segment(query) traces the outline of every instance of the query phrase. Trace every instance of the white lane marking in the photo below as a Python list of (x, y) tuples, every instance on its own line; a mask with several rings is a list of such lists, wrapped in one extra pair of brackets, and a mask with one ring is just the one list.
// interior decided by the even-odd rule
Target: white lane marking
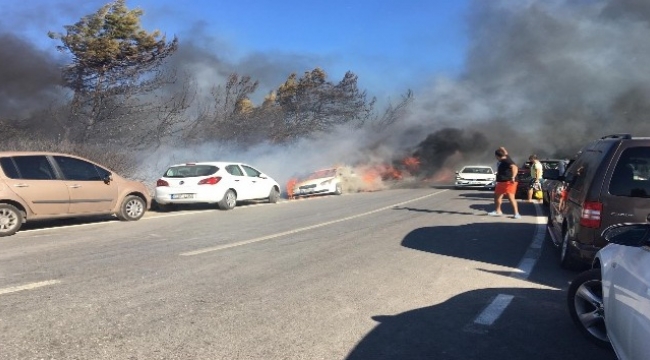
[(192, 256), (226, 249), (240, 246), (263, 241), (280, 237), (306, 231), (334, 224), (362, 217), (366, 216), (409, 203), (421, 200), (449, 190), (444, 190), (423, 196), (384, 207), (363, 213), (347, 217), (321, 223), (305, 227), (279, 233), (269, 235), (248, 240), (227, 244), (181, 253), (180, 256)]
[[(526, 252), (520, 262), (516, 270), (511, 272), (509, 276), (520, 279), (527, 279), (530, 275), (540, 255), (545, 235), (545, 218), (542, 211), (537, 203), (534, 203), (536, 214), (536, 226), (533, 239)], [(475, 324), (488, 326), (493, 324), (502, 314), (506, 309), (514, 297), (513, 295), (499, 294), (477, 317), (474, 321)]]
[(18, 286), (11, 287), (2, 289), (0, 289), (0, 295), (26, 290), (29, 290), (41, 287), (57, 284), (61, 282), (60, 280), (51, 280), (47, 281), (37, 282), (34, 283)]
[(501, 315), (511, 302), (514, 296), (510, 295), (499, 294), (492, 302), (474, 321), (475, 324), (489, 326), (493, 324)]
[(538, 204), (534, 203), (536, 214), (536, 225), (533, 239), (526, 252), (518, 265), (517, 270), (512, 272), (509, 276), (521, 279), (527, 279), (532, 271), (540, 255), (545, 235), (546, 230), (543, 213)]

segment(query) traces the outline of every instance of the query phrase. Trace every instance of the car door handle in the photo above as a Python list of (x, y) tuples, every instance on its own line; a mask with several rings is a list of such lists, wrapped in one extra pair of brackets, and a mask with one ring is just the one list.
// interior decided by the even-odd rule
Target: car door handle
[(12, 186), (20, 188), (26, 187), (30, 187), (29, 186), (28, 184), (21, 183), (19, 184), (15, 184)]
[(79, 188), (82, 186), (78, 184), (74, 184), (72, 185), (68, 185), (69, 188)]

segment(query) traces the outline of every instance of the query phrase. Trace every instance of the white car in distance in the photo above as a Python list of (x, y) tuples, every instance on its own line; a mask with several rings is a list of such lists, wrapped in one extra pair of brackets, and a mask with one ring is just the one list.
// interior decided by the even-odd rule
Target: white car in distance
[(491, 166), (473, 165), (463, 167), (462, 169), (456, 172), (454, 185), (456, 189), (471, 188), (488, 189), (492, 189), (495, 187), (496, 175)]
[(197, 162), (172, 165), (167, 169), (162, 177), (157, 180), (154, 198), (157, 205), (162, 209), (174, 204), (187, 204), (216, 203), (220, 209), (225, 210), (233, 209), (238, 201), (267, 199), (271, 203), (276, 203), (280, 197), (280, 186), (274, 179), (249, 165), (235, 162)]
[(581, 332), (594, 342), (605, 347), (611, 346), (620, 360), (647, 360), (650, 355), (650, 285), (650, 223), (640, 224), (620, 224), (611, 226), (603, 232), (603, 236), (610, 243), (597, 253), (592, 265), (592, 269), (582, 273), (573, 280), (569, 288), (567, 298), (569, 313)]

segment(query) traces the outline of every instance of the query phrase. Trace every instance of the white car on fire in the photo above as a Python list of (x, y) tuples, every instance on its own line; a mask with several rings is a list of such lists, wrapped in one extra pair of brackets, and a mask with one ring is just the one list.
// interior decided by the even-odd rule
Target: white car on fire
[(473, 165), (463, 167), (461, 170), (456, 172), (455, 181), (454, 185), (456, 189), (469, 188), (475, 188), (492, 189), (495, 187), (496, 179), (496, 175), (491, 166)]
[(345, 166), (319, 170), (311, 173), (301, 179), (294, 185), (293, 192), (293, 197), (307, 196), (321, 194), (334, 194), (339, 195), (345, 192), (359, 191), (361, 181), (352, 168)]
[(227, 210), (233, 209), (239, 200), (259, 200), (266, 199), (271, 203), (276, 203), (280, 197), (280, 186), (274, 179), (249, 165), (235, 162), (197, 162), (172, 165), (164, 173), (163, 177), (157, 180), (154, 198), (157, 205), (162, 209), (174, 204), (216, 203), (220, 209)]

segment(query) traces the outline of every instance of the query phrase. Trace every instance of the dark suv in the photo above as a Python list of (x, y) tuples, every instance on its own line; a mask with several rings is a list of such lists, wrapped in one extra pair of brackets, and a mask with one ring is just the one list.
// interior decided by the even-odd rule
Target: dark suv
[(607, 244), (601, 235), (604, 229), (611, 225), (620, 223), (645, 222), (650, 220), (650, 138), (633, 137), (626, 133), (606, 136), (585, 146), (579, 153), (563, 175), (557, 176), (557, 185), (551, 191), (548, 224), (548, 231), (554, 244), (560, 248), (560, 262), (563, 267), (572, 268), (589, 265), (598, 250)]

